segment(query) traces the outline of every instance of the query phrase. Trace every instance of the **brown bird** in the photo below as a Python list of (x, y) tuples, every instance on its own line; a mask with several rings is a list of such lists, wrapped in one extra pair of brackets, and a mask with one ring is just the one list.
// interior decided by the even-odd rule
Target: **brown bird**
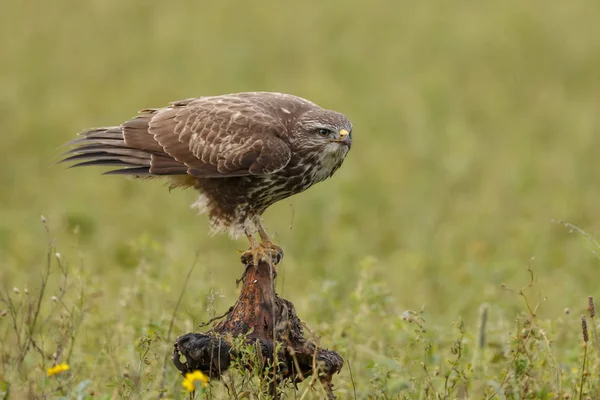
[[(345, 159), (352, 142), (352, 124), (343, 114), (322, 108), (310, 101), (288, 94), (264, 92), (249, 92), (196, 98), (173, 102), (167, 107), (141, 110), (139, 115), (119, 125), (88, 130), (80, 133), (81, 137), (69, 143), (75, 147), (63, 155), (63, 161), (77, 161), (73, 167), (89, 165), (119, 167), (104, 173), (145, 177), (169, 177), (172, 187), (193, 187), (201, 193), (195, 205), (200, 211), (208, 214), (213, 232), (228, 231), (233, 238), (245, 233), (250, 242), (250, 249), (244, 253), (243, 260), (255, 262), (265, 257), (276, 264), (284, 257), (281, 248), (272, 242), (261, 223), (261, 215), (273, 203), (303, 191), (333, 175)], [(253, 236), (257, 232), (261, 240), (257, 242)]]

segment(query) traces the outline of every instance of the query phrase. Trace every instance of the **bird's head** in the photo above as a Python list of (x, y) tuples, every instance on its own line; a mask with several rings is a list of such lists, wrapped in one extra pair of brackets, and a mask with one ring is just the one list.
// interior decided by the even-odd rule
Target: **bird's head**
[(346, 116), (338, 112), (324, 109), (316, 109), (307, 112), (301, 115), (296, 124), (296, 129), (291, 140), (301, 147), (308, 148), (324, 153), (329, 153), (338, 155), (343, 159), (350, 148), (352, 144), (352, 124)]

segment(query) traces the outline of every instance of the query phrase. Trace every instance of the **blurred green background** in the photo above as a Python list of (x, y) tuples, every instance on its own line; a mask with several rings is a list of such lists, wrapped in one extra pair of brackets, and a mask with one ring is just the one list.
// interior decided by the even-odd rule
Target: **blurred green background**
[[(340, 171), (330, 180), (270, 208), (265, 215), (266, 225), (287, 253), (279, 269), (278, 290), (297, 305), (299, 316), (315, 327), (336, 321), (336, 312), (344, 308), (356, 287), (364, 261), (372, 256), (375, 280), (386, 287), (393, 299), (387, 313), (396, 319), (404, 309), (421, 309), (442, 325), (460, 316), (472, 322), (482, 301), (509, 315), (522, 303), (501, 289), (502, 282), (517, 288), (528, 281), (526, 269), (530, 263), (537, 275), (537, 288), (546, 300), (540, 314), (553, 318), (566, 308), (585, 309), (585, 296), (598, 292), (599, 265), (586, 240), (551, 220), (571, 221), (595, 236), (600, 218), (600, 32), (598, 1), (448, 1), (167, 2), (106, 0), (7, 2), (0, 13), (0, 266), (0, 281), (7, 287), (35, 287), (46, 256), (46, 235), (39, 216), (45, 215), (60, 252), (82, 266), (90, 294), (90, 314), (85, 323), (89, 340), (79, 342), (84, 359), (101, 327), (117, 322), (128, 328), (111, 338), (101, 333), (103, 346), (126, 346), (146, 324), (167, 325), (188, 268), (199, 248), (199, 261), (186, 292), (174, 334), (182, 333), (208, 317), (209, 292), (219, 291), (216, 313), (224, 312), (237, 296), (234, 281), (242, 271), (237, 250), (246, 249), (247, 241), (208, 236), (207, 220), (188, 207), (196, 198), (193, 190), (170, 192), (160, 180), (148, 182), (101, 176), (98, 169), (70, 169), (55, 164), (60, 146), (85, 128), (118, 124), (143, 109), (194, 96), (261, 90), (293, 93), (346, 114), (354, 124), (354, 146)], [(337, 344), (318, 328), (324, 345), (335, 348)]]

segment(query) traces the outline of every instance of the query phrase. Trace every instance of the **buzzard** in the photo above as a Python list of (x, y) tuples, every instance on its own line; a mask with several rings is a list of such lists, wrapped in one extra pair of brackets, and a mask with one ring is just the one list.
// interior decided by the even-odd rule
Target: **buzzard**
[[(174, 102), (163, 108), (144, 109), (135, 117), (119, 125), (88, 130), (80, 133), (81, 137), (69, 143), (73, 148), (65, 153), (62, 161), (77, 162), (71, 167), (88, 166), (108, 166), (117, 168), (104, 173), (140, 177), (167, 177), (172, 187), (193, 187), (201, 193), (195, 205), (200, 211), (208, 214), (213, 232), (228, 232), (233, 238), (243, 234), (250, 240), (250, 247), (242, 258), (254, 262), (265, 257), (276, 264), (284, 257), (281, 248), (271, 241), (261, 222), (261, 215), (273, 203), (303, 191), (333, 175), (345, 159), (352, 142), (352, 125), (346, 116), (338, 112), (325, 109), (308, 100), (288, 94), (265, 92), (250, 92), (195, 98)], [(260, 243), (253, 237), (257, 232), (260, 238)]]

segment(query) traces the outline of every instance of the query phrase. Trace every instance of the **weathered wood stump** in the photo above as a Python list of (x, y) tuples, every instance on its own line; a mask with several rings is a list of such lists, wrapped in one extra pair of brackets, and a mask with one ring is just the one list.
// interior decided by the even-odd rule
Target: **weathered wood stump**
[[(334, 351), (320, 348), (304, 336), (304, 330), (291, 302), (276, 295), (274, 283), (276, 274), (274, 267), (267, 262), (261, 261), (255, 268), (249, 261), (242, 280), (243, 285), (238, 299), (221, 322), (205, 333), (187, 333), (177, 338), (174, 348), (172, 361), (182, 374), (196, 370), (200, 370), (212, 379), (219, 379), (222, 375), (239, 356), (238, 350), (232, 345), (233, 339), (243, 335), (245, 344), (254, 345), (263, 370), (265, 366), (270, 365), (269, 373), (274, 374), (269, 392), (278, 399), (277, 385), (286, 379), (295, 384), (314, 374), (323, 385), (329, 398), (334, 400), (332, 376), (341, 370), (344, 360)], [(275, 343), (279, 344), (279, 351), (275, 354)], [(257, 365), (245, 365), (248, 370)], [(183, 362), (181, 356), (186, 357)]]

